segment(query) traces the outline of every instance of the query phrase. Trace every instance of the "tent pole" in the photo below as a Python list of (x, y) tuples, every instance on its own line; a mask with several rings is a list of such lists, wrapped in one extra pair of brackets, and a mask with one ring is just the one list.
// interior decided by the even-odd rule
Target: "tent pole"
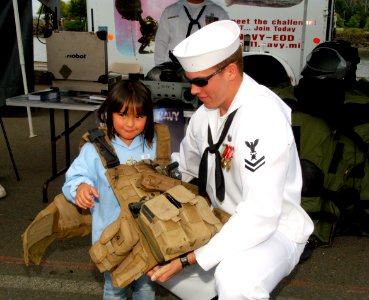
[[(22, 38), (20, 26), (19, 12), (17, 0), (13, 0), (13, 6), (15, 22), (17, 35), (18, 48), (19, 52), (19, 57), (22, 74), (24, 90), (24, 94), (28, 94), (28, 88), (26, 74), (25, 68), (25, 64), (23, 48)], [(30, 137), (34, 137), (36, 136), (33, 131), (32, 117), (31, 114), (30, 106), (28, 104), (27, 107), (28, 123), (29, 125)]]

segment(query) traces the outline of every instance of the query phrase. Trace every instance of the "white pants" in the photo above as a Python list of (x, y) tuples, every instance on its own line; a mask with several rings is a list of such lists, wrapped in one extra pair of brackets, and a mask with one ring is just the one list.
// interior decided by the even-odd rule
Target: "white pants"
[(180, 298), (183, 299), (209, 300), (218, 294), (219, 300), (264, 299), (269, 299), (269, 295), (279, 282), (291, 272), (297, 264), (306, 244), (298, 244), (292, 242), (281, 233), (277, 232), (268, 240), (260, 244), (253, 248), (234, 254), (224, 259), (214, 268), (206, 272), (200, 268), (198, 264), (186, 268), (162, 285), (167, 289)]

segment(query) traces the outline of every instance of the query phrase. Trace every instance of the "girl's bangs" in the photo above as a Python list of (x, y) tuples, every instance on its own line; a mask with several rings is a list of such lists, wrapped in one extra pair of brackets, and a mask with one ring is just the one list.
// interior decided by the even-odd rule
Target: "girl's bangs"
[(126, 114), (145, 115), (146, 115), (146, 112), (144, 108), (143, 102), (136, 99), (126, 99), (128, 100), (124, 102), (119, 112)]

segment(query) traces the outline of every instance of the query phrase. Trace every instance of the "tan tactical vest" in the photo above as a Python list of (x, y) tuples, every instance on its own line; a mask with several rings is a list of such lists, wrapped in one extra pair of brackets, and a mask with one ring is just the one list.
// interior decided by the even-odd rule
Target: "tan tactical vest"
[[(105, 229), (98, 240), (90, 249), (90, 256), (101, 272), (110, 271), (114, 287), (124, 287), (140, 277), (157, 264), (167, 261), (187, 252), (191, 251), (203, 245), (222, 228), (222, 224), (210, 208), (206, 199), (196, 194), (198, 189), (194, 186), (161, 174), (169, 161), (170, 153), (170, 141), (168, 128), (161, 125), (156, 127), (158, 139), (157, 155), (161, 164), (150, 161), (142, 161), (131, 166), (127, 165), (116, 165), (108, 154), (102, 155), (101, 143), (94, 143), (107, 170), (106, 175), (112, 187), (121, 207), (121, 213), (118, 219)], [(26, 264), (30, 262), (39, 263), (43, 253), (52, 240), (59, 237), (59, 231), (59, 227), (48, 235), (32, 244), (25, 238), (32, 236), (28, 228), (23, 235), (24, 256)], [(91, 225), (91, 219), (89, 221), (74, 227), (72, 236), (76, 236), (78, 228), (86, 228)], [(78, 210), (74, 205), (64, 199), (68, 207), (72, 206)], [(60, 215), (58, 224), (63, 222), (64, 216)], [(82, 143), (86, 141), (89, 135), (84, 135)], [(104, 136), (105, 141), (110, 144), (109, 140)], [(84, 229), (83, 234), (90, 233)], [(166, 141), (163, 145), (160, 141)], [(110, 150), (115, 151), (112, 146)], [(39, 246), (47, 245), (43, 248)], [(45, 244), (45, 240), (49, 242)]]
[[(56, 240), (61, 240), (74, 237), (81, 237), (91, 233), (91, 216), (89, 210), (83, 210), (65, 199), (62, 193), (57, 195), (49, 205), (38, 214), (22, 235), (23, 249), (23, 255), (26, 266), (32, 263), (38, 265), (40, 264), (42, 257), (48, 246)], [(157, 123), (154, 128), (157, 135), (157, 150), (158, 164), (162, 166), (166, 165), (170, 160), (170, 135), (168, 127)], [(80, 143), (80, 148), (89, 141), (88, 137), (89, 133), (85, 133), (82, 137)], [(108, 166), (105, 157), (101, 155), (100, 156), (105, 167)], [(103, 137), (112, 148), (110, 142), (104, 134)], [(99, 150), (98, 153), (101, 154)]]

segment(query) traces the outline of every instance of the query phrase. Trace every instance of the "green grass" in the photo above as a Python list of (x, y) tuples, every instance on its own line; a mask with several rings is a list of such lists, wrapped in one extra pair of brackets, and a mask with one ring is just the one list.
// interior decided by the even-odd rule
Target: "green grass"
[(369, 31), (366, 31), (362, 29), (352, 28), (337, 28), (336, 31), (336, 35), (335, 39), (338, 40), (343, 40), (351, 42), (353, 46), (366, 48), (367, 46), (369, 49)]

